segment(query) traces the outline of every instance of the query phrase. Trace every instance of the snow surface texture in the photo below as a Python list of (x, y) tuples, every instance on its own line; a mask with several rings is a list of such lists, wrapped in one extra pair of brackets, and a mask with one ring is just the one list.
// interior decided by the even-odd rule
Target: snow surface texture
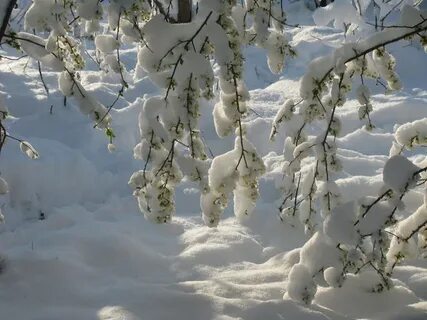
[[(0, 225), (0, 254), (7, 259), (0, 280), (0, 319), (35, 320), (77, 319), (92, 320), (213, 319), (217, 320), (300, 319), (425, 319), (427, 312), (427, 261), (409, 261), (395, 270), (395, 288), (381, 294), (367, 292), (373, 280), (369, 274), (348, 277), (342, 288), (318, 288), (313, 305), (307, 307), (290, 300), (291, 292), (286, 292), (288, 279), (302, 277), (309, 271), (302, 267), (289, 274), (291, 267), (299, 262), (299, 250), (306, 240), (301, 229), (280, 223), (277, 216), (281, 192), (275, 188), (281, 176), (283, 141), (279, 133), (274, 143), (267, 143), (272, 122), (284, 99), (298, 97), (298, 80), (314, 57), (330, 53), (343, 35), (328, 27), (314, 27), (308, 10), (298, 3), (290, 6), (290, 23), (300, 23), (304, 27), (293, 30), (293, 43), (300, 56), (291, 62), (280, 81), (269, 73), (265, 56), (257, 49), (249, 49), (246, 65), (248, 86), (251, 90), (250, 108), (254, 111), (248, 123), (248, 136), (264, 159), (268, 173), (260, 182), (261, 197), (252, 217), (239, 224), (229, 210), (217, 229), (206, 228), (200, 216), (199, 193), (193, 184), (182, 184), (176, 191), (177, 214), (170, 225), (153, 225), (142, 217), (127, 185), (130, 176), (141, 164), (132, 158), (133, 148), (138, 141), (137, 122), (141, 101), (156, 93), (155, 87), (145, 78), (135, 81), (128, 77), (130, 87), (112, 112), (116, 150), (112, 155), (107, 151), (105, 135), (70, 103), (65, 108), (56, 86), (58, 74), (46, 70), (45, 79), (51, 91), (48, 99), (38, 77), (37, 64), (23, 60), (0, 63), (0, 87), (13, 118), (8, 124), (14, 135), (30, 141), (40, 155), (39, 159), (30, 161), (13, 141), (9, 141), (2, 152), (1, 172), (9, 185), (9, 193), (0, 199), (7, 224)], [(398, 62), (397, 70), (406, 88), (397, 94), (384, 95), (378, 87), (372, 86), (372, 120), (376, 127), (371, 133), (361, 128), (356, 97), (338, 110), (344, 134), (338, 140), (339, 154), (344, 170), (337, 182), (345, 202), (357, 197), (374, 195), (382, 183), (382, 171), (392, 144), (395, 125), (427, 118), (427, 87), (425, 80), (427, 57), (419, 48), (400, 44), (390, 47)], [(106, 105), (114, 99), (120, 87), (118, 75), (102, 75), (93, 65), (93, 71), (82, 72), (82, 81), (86, 89)], [(219, 140), (211, 120), (212, 106), (204, 106), (202, 120), (203, 138), (215, 155), (228, 151), (233, 143), (232, 139)], [(124, 50), (122, 59), (129, 71), (135, 66), (136, 51)], [(337, 281), (334, 270), (329, 268), (325, 272), (327, 281), (333, 284)], [(423, 195), (412, 192), (413, 203), (421, 204)], [(412, 159), (416, 163), (425, 158), (414, 153)], [(391, 181), (392, 186), (400, 187), (399, 181)], [(293, 291), (311, 289), (294, 287)]]

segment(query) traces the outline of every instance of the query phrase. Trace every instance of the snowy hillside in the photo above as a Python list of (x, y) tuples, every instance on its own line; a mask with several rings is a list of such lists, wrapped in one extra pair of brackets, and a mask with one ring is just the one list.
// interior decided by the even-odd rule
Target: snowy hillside
[[(14, 141), (8, 141), (2, 150), (0, 160), (1, 176), (8, 181), (10, 192), (0, 198), (0, 204), (7, 223), (0, 225), (0, 319), (29, 320), (188, 320), (373, 319), (427, 319), (427, 259), (408, 260), (393, 273), (394, 288), (380, 293), (368, 292), (373, 280), (366, 274), (349, 276), (342, 288), (320, 287), (311, 306), (302, 305), (290, 299), (286, 291), (290, 269), (298, 262), (300, 249), (308, 238), (302, 226), (279, 220), (284, 139), (281, 131), (273, 142), (268, 141), (275, 114), (286, 99), (298, 97), (300, 79), (313, 59), (329, 53), (341, 43), (344, 34), (335, 28), (315, 26), (311, 12), (300, 1), (287, 6), (289, 23), (301, 25), (291, 29), (292, 45), (298, 53), (298, 59), (289, 59), (285, 70), (279, 77), (270, 73), (263, 50), (252, 48), (246, 49), (245, 76), (251, 94), (248, 136), (265, 162), (268, 172), (260, 179), (260, 195), (254, 215), (240, 222), (235, 218), (230, 205), (217, 229), (205, 226), (200, 213), (200, 194), (196, 184), (185, 182), (176, 188), (176, 215), (170, 224), (154, 224), (144, 219), (128, 185), (129, 177), (143, 165), (133, 158), (133, 148), (139, 142), (138, 117), (143, 100), (157, 93), (157, 89), (146, 76), (134, 80), (129, 71), (124, 74), (129, 87), (111, 111), (116, 150), (111, 153), (107, 148), (108, 140), (102, 130), (94, 129), (91, 120), (80, 112), (72, 100), (65, 102), (57, 86), (58, 73), (44, 69), (43, 76), (49, 91), (48, 97), (40, 79), (37, 62), (26, 57), (0, 61), (0, 90), (12, 116), (5, 125), (14, 136), (31, 142), (40, 155), (39, 159), (29, 160)], [(337, 180), (344, 202), (358, 196), (377, 195), (382, 184), (382, 169), (387, 161), (397, 125), (427, 117), (427, 56), (420, 46), (400, 41), (389, 49), (397, 59), (397, 71), (404, 85), (402, 91), (386, 94), (382, 86), (370, 81), (373, 109), (370, 116), (375, 128), (367, 132), (359, 118), (355, 94), (337, 111), (343, 129), (338, 139), (338, 155), (344, 167)], [(120, 75), (100, 72), (95, 63), (88, 59), (89, 70), (81, 73), (81, 83), (105, 105), (110, 105), (120, 89)], [(202, 138), (214, 156), (230, 149), (234, 142), (231, 138), (218, 139), (212, 120), (212, 102), (203, 106), (201, 122)], [(129, 47), (120, 54), (127, 70), (135, 69), (137, 50)], [(406, 211), (415, 211), (424, 199), (420, 191), (408, 193), (412, 201)], [(425, 162), (425, 154), (416, 149), (410, 157), (417, 164)], [(3, 48), (0, 53), (11, 58), (19, 58), (15, 50)], [(93, 42), (87, 41), (87, 54), (94, 55)], [(314, 135), (322, 128), (312, 127), (309, 133)]]

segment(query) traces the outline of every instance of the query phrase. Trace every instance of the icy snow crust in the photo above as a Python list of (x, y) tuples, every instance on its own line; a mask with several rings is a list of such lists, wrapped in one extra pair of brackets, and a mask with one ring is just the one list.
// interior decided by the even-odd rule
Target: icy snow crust
[[(169, 225), (153, 225), (141, 216), (127, 185), (130, 176), (141, 164), (132, 158), (133, 148), (138, 140), (137, 126), (139, 109), (144, 100), (156, 93), (155, 87), (146, 77), (136, 81), (127, 76), (130, 87), (112, 111), (116, 150), (111, 154), (107, 149), (105, 136), (101, 130), (94, 130), (92, 122), (78, 111), (79, 106), (70, 102), (64, 108), (62, 96), (56, 88), (58, 74), (47, 69), (44, 77), (52, 93), (48, 99), (38, 77), (37, 64), (31, 61), (24, 71), (26, 59), (13, 62), (0, 62), (0, 89), (13, 117), (9, 122), (9, 130), (19, 137), (30, 141), (41, 157), (31, 162), (11, 140), (3, 149), (0, 169), (9, 186), (0, 186), (2, 191), (9, 190), (2, 200), (6, 224), (0, 226), (0, 254), (6, 258), (6, 266), (0, 277), (0, 319), (60, 320), (93, 319), (111, 320), (206, 319), (224, 320), (295, 319), (424, 319), (427, 313), (427, 261), (410, 261), (396, 268), (393, 289), (381, 294), (369, 293), (376, 274), (365, 273), (361, 276), (349, 276), (341, 288), (334, 288), (339, 280), (333, 265), (325, 269), (325, 279), (331, 287), (318, 287), (313, 304), (308, 307), (289, 299), (302, 291), (312, 295), (314, 289), (306, 280), (306, 275), (322, 267), (321, 247), (335, 244), (316, 240), (316, 247), (300, 250), (306, 240), (300, 228), (282, 224), (277, 217), (281, 193), (277, 187), (281, 182), (283, 132), (279, 132), (274, 142), (268, 143), (270, 129), (277, 112), (286, 99), (299, 97), (299, 81), (310, 61), (333, 50), (342, 35), (330, 27), (314, 27), (310, 12), (298, 3), (290, 6), (289, 22), (304, 25), (294, 31), (292, 44), (299, 53), (299, 59), (291, 60), (280, 81), (269, 73), (265, 56), (259, 49), (249, 49), (246, 67), (248, 88), (252, 89), (250, 107), (253, 111), (248, 122), (248, 136), (264, 159), (268, 172), (260, 183), (261, 198), (252, 217), (240, 223), (229, 210), (218, 228), (206, 228), (200, 216), (199, 195), (195, 185), (186, 182), (176, 190), (177, 215)], [(342, 194), (343, 212), (351, 212), (351, 199), (376, 195), (382, 185), (382, 170), (388, 158), (395, 125), (427, 118), (427, 86), (425, 80), (427, 57), (420, 48), (398, 44), (390, 48), (398, 62), (397, 70), (407, 89), (392, 95), (385, 95), (373, 83), (369, 83), (373, 108), (371, 118), (376, 127), (371, 133), (363, 129), (358, 117), (356, 95), (337, 111), (342, 123), (342, 135), (338, 140), (338, 154), (344, 166), (337, 182)], [(82, 73), (82, 85), (105, 105), (114, 100), (120, 87), (118, 75), (102, 75), (93, 64), (92, 71)], [(233, 143), (232, 139), (218, 140), (211, 119), (212, 106), (205, 105), (201, 121), (204, 140), (215, 155), (228, 151)], [(409, 205), (402, 213), (415, 211), (423, 201), (423, 194), (411, 191)], [(135, 67), (136, 51), (125, 49), (121, 57), (128, 70)], [(332, 239), (350, 243), (355, 237), (344, 232), (329, 234)], [(401, 128), (401, 141), (411, 136), (416, 125)], [(380, 207), (370, 221), (374, 226), (383, 218)], [(303, 279), (304, 286), (292, 285), (286, 293), (288, 280)], [(331, 225), (315, 235), (320, 239), (336, 228)], [(410, 158), (417, 166), (425, 157), (415, 153)], [(353, 223), (353, 216), (341, 216), (343, 226)], [(388, 185), (400, 190), (402, 182), (397, 178)], [(426, 212), (423, 206), (413, 219)], [(112, 41), (105, 51), (109, 52), (115, 46)], [(402, 228), (413, 221), (403, 220)], [(315, 126), (310, 134), (317, 135)], [(335, 257), (323, 257), (330, 262)], [(39, 220), (42, 212), (46, 219)], [(411, 172), (417, 169), (406, 167)]]

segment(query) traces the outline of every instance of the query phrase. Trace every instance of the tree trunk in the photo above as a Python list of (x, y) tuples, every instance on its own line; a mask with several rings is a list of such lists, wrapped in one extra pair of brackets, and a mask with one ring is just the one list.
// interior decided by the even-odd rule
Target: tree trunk
[(192, 0), (178, 0), (178, 23), (186, 23), (191, 22), (192, 16)]
[(0, 32), (0, 43), (5, 33), (10, 18), (13, 10), (17, 2), (17, 0), (9, 0), (9, 2), (6, 8), (6, 12), (5, 12), (3, 17), (0, 16), (0, 19), (4, 19), (1, 21)]

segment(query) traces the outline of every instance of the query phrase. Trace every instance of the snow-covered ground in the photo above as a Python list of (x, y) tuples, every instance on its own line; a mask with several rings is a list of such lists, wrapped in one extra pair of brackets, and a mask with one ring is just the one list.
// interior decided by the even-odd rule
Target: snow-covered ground
[[(111, 154), (106, 148), (107, 138), (69, 100), (65, 107), (57, 87), (57, 74), (46, 71), (43, 76), (51, 92), (48, 98), (39, 77), (36, 63), (26, 59), (0, 62), (0, 91), (6, 94), (6, 102), (13, 117), (7, 124), (10, 133), (31, 142), (41, 155), (39, 159), (30, 161), (13, 141), (9, 141), (2, 151), (0, 162), (1, 175), (9, 181), (10, 193), (0, 200), (7, 223), (0, 226), (0, 254), (6, 261), (0, 276), (0, 319), (33, 320), (120, 319), (124, 320), (203, 319), (229, 320), (234, 319), (425, 319), (427, 314), (427, 260), (408, 261), (396, 269), (394, 289), (380, 294), (368, 292), (370, 278), (349, 277), (342, 288), (320, 288), (312, 306), (300, 305), (286, 297), (286, 287), (289, 270), (299, 259), (298, 250), (306, 240), (302, 229), (281, 223), (277, 216), (281, 194), (276, 185), (281, 180), (280, 169), (283, 140), (279, 134), (274, 143), (268, 141), (272, 120), (284, 99), (297, 95), (299, 79), (312, 59), (330, 52), (343, 35), (330, 27), (314, 27), (310, 12), (298, 3), (291, 6), (290, 23), (303, 21), (302, 27), (294, 29), (292, 44), (298, 52), (298, 58), (291, 61), (280, 79), (270, 74), (262, 50), (247, 49), (246, 76), (252, 99), (249, 121), (249, 137), (265, 160), (269, 172), (261, 181), (261, 195), (255, 215), (242, 222), (236, 221), (230, 209), (217, 229), (205, 227), (200, 216), (198, 188), (188, 182), (177, 189), (177, 213), (170, 225), (153, 225), (140, 214), (127, 182), (131, 174), (144, 165), (132, 158), (132, 150), (138, 139), (137, 122), (140, 104), (137, 100), (156, 93), (156, 88), (145, 78), (135, 81), (129, 77), (130, 87), (112, 112), (117, 151)], [(350, 100), (338, 112), (343, 124), (343, 134), (339, 139), (339, 155), (345, 168), (338, 181), (344, 199), (376, 193), (381, 185), (383, 168), (393, 139), (395, 125), (427, 117), (427, 55), (419, 48), (401, 43), (390, 47), (398, 62), (397, 69), (406, 88), (389, 96), (372, 82), (374, 111), (370, 116), (376, 127), (371, 133), (364, 130), (358, 118), (356, 101)], [(82, 73), (82, 83), (107, 106), (112, 102), (120, 88), (118, 76), (101, 74), (93, 63), (92, 70)], [(202, 122), (203, 138), (214, 155), (229, 149), (233, 141), (217, 139), (211, 117), (212, 105), (205, 105)], [(124, 50), (122, 58), (130, 71), (135, 65), (135, 50)], [(412, 192), (413, 204), (421, 203), (423, 195)], [(413, 154), (413, 160), (424, 161), (425, 154)]]

